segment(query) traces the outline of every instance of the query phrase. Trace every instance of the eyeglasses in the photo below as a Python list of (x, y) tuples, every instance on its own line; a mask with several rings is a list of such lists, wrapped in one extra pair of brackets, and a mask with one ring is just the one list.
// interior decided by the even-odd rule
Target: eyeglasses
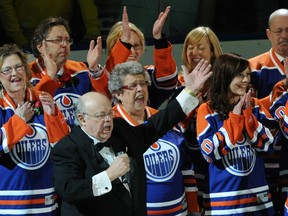
[(143, 88), (144, 87), (146, 87), (150, 85), (150, 81), (146, 81), (142, 80), (143, 81), (134, 82), (127, 85), (122, 86), (122, 89), (133, 90), (135, 90), (138, 85), (139, 85)]
[(287, 35), (288, 33), (288, 28), (283, 29), (281, 28), (277, 29), (276, 31), (274, 31), (270, 29), (270, 31), (274, 33), (275, 35), (280, 36), (284, 31)]
[(14, 68), (18, 73), (19, 71), (19, 73), (24, 71), (24, 67), (22, 63), (18, 63), (20, 64), (17, 64), (11, 67), (6, 67), (2, 69), (1, 68), (1, 73), (5, 75), (10, 75), (12, 72)]
[(142, 48), (142, 44), (135, 44), (131, 46), (133, 47), (132, 48), (135, 50), (140, 50)]
[(107, 113), (103, 112), (98, 113), (94, 115), (91, 115), (87, 113), (82, 113), (85, 115), (87, 115), (93, 118), (95, 118), (99, 120), (102, 120), (108, 117), (111, 118), (115, 117), (116, 113), (115, 110), (111, 110), (111, 111)]
[(62, 39), (58, 38), (58, 39), (51, 40), (47, 39), (44, 41), (50, 42), (56, 44), (58, 44), (62, 46), (64, 45), (64, 43), (68, 45), (72, 45), (74, 41), (73, 39)]

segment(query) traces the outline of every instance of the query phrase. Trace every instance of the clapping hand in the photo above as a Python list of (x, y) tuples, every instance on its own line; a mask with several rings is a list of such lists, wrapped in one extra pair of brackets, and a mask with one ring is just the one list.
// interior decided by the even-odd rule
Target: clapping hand
[(42, 43), (42, 48), (43, 52), (42, 56), (47, 72), (47, 74), (51, 77), (49, 78), (54, 79), (57, 72), (57, 66), (54, 60), (53, 59), (53, 55), (48, 53), (47, 48), (46, 42), (44, 39)]
[(186, 66), (182, 65), (181, 67), (182, 67), (185, 83), (186, 88), (193, 92), (196, 96), (202, 88), (204, 84), (212, 74), (211, 67), (212, 67), (206, 60), (202, 59), (193, 70), (190, 74)]
[(41, 95), (40, 93), (39, 98), (42, 104), (43, 110), (45, 112), (50, 115), (54, 116), (55, 114), (55, 104), (54, 100), (50, 94), (46, 92), (41, 92)]
[(89, 66), (89, 69), (96, 71), (98, 71), (98, 64), (101, 56), (102, 46), (102, 39), (100, 35), (99, 37), (98, 35), (96, 45), (95, 42), (96, 41), (92, 40), (90, 42), (89, 49), (87, 55), (87, 62)]
[(233, 113), (236, 114), (240, 115), (242, 114), (242, 110), (245, 109), (249, 108), (251, 105), (251, 90), (248, 91), (248, 92), (241, 97), (238, 103), (234, 106)]
[(123, 7), (122, 22), (122, 26), (123, 32), (121, 36), (121, 41), (125, 43), (129, 43), (131, 36), (131, 31), (129, 25), (129, 20), (126, 6)]
[(165, 23), (171, 8), (170, 6), (167, 6), (165, 10), (165, 12), (161, 12), (158, 17), (158, 18), (155, 22), (153, 26), (153, 30), (152, 35), (153, 33), (153, 38), (157, 39), (161, 39), (161, 35), (163, 27)]

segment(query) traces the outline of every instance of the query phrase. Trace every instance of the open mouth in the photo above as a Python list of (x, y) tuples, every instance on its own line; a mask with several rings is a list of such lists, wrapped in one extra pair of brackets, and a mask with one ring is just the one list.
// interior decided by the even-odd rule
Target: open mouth
[(106, 134), (111, 132), (111, 126), (104, 126), (103, 130), (104, 131), (102, 132)]
[(19, 83), (23, 80), (20, 78), (13, 78), (11, 81), (11, 83)]
[(201, 60), (203, 58), (193, 58), (192, 60), (193, 62), (198, 64)]
[(142, 94), (141, 96), (137, 96), (135, 99), (136, 102), (139, 103), (144, 103), (144, 97)]

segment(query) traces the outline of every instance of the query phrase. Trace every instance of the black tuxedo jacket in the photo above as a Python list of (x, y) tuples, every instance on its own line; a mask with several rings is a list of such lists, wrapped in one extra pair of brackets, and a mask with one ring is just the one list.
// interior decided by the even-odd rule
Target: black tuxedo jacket
[(101, 156), (95, 149), (92, 140), (78, 126), (74, 126), (70, 134), (59, 141), (52, 150), (51, 156), (54, 166), (54, 172), (55, 188), (57, 192), (62, 200), (61, 211), (61, 215), (66, 216), (92, 215), (103, 216), (142, 216), (147, 215), (146, 210), (146, 176), (143, 158), (143, 153), (148, 149), (150, 145), (156, 141), (181, 120), (187, 117), (176, 100), (168, 104), (167, 108), (152, 116), (147, 122), (136, 127), (130, 126), (125, 120), (118, 118), (114, 118), (114, 128), (111, 136), (108, 141), (116, 153), (123, 148), (128, 147), (128, 155), (133, 158), (136, 164), (135, 170), (130, 188), (132, 197), (119, 179), (112, 182), (112, 189), (109, 193), (96, 197), (93, 196), (92, 187), (92, 176), (107, 169), (108, 165)]

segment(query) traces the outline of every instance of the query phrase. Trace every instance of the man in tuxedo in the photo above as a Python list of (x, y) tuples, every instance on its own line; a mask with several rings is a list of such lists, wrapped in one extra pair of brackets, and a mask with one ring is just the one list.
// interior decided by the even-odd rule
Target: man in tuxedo
[[(211, 76), (211, 66), (206, 61), (202, 60), (192, 72), (188, 73), (187, 69), (183, 68), (185, 76), (186, 88), (179, 94), (175, 100), (168, 104), (166, 108), (149, 118), (147, 122), (136, 127), (131, 126), (122, 118), (113, 118), (113, 114), (111, 103), (107, 97), (99, 93), (93, 92), (86, 93), (79, 98), (75, 109), (76, 123), (70, 134), (65, 137), (53, 148), (51, 156), (54, 164), (54, 170), (55, 188), (63, 202), (61, 208), (61, 214), (65, 216), (91, 215), (106, 216), (142, 216), (146, 215), (146, 176), (143, 160), (143, 153), (156, 141), (175, 125), (186, 117), (189, 112), (196, 108), (199, 102), (196, 96), (206, 80)], [(130, 163), (133, 167), (133, 173), (129, 172), (131, 180), (131, 182), (127, 183), (122, 182), (122, 176), (130, 170)], [(122, 150), (128, 154), (122, 154), (116, 157)], [(169, 160), (168, 154), (162, 160)]]

